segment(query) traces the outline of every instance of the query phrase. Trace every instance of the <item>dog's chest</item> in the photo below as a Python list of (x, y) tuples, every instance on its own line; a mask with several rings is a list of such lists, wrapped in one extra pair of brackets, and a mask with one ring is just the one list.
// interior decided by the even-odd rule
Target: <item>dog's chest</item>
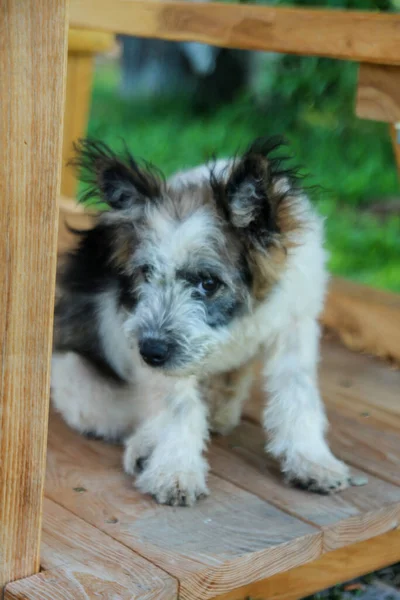
[(220, 346), (213, 354), (208, 362), (208, 366), (211, 372), (217, 373), (234, 369), (242, 365), (258, 354), (263, 346), (268, 345), (269, 338), (274, 336), (275, 329), (274, 324), (271, 319), (271, 307), (269, 303), (260, 307), (250, 315), (243, 317), (233, 324), (229, 340)]

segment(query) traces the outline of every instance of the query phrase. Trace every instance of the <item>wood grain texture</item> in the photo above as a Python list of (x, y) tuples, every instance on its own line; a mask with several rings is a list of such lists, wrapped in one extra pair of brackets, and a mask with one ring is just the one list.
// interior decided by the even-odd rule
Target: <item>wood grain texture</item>
[(356, 115), (361, 118), (394, 123), (400, 121), (400, 67), (384, 65), (361, 64), (359, 68), (359, 72), (356, 101)]
[(312, 55), (385, 64), (400, 64), (400, 16), (333, 10), (317, 10), (220, 3), (200, 3), (176, 1), (116, 0), (111, 3), (107, 0), (71, 0), (71, 26), (95, 29), (144, 37), (181, 41), (196, 41), (223, 47)]
[(45, 573), (21, 580), (7, 587), (7, 594), (11, 597), (46, 600), (87, 600), (95, 598), (114, 598), (120, 600), (176, 600), (178, 592), (177, 581), (141, 557), (50, 500), (46, 498), (44, 502), (41, 565)]
[(81, 598), (114, 597), (123, 600), (138, 598), (142, 600), (175, 600), (177, 596), (177, 581), (135, 553), (50, 500), (45, 498), (43, 516), (43, 528), (41, 558), (41, 566), (45, 570), (62, 568), (68, 579), (69, 585), (86, 593)]
[(57, 198), (59, 183), (65, 67), (67, 52), (67, 26), (65, 1), (60, 0), (3, 0), (0, 4), (0, 142), (1, 151), (0, 180), (0, 397), (0, 587), (11, 580), (27, 576), (38, 571), (42, 497), (46, 447), (50, 365), (57, 238)]
[(400, 558), (400, 530), (397, 529), (371, 540), (346, 547), (326, 554), (313, 562), (253, 584), (236, 590), (231, 593), (219, 597), (215, 600), (245, 600), (249, 598), (275, 600), (297, 600), (329, 587), (352, 579), (397, 562)]
[(7, 586), (4, 600), (92, 600), (96, 598), (107, 600), (177, 600), (177, 589), (168, 595), (163, 591), (153, 591), (149, 588), (141, 587), (140, 583), (130, 578), (134, 576), (134, 571), (131, 566), (126, 565), (126, 572), (120, 582), (112, 579), (107, 571), (102, 569), (102, 563), (96, 563), (88, 567), (84, 564), (80, 564), (73, 567), (62, 567), (50, 570), (16, 582)]
[(351, 349), (360, 352), (364, 351), (379, 357), (393, 361), (400, 365), (400, 295), (383, 291), (342, 279), (335, 278), (331, 281), (321, 321), (326, 327), (336, 332), (344, 344)]
[(68, 429), (59, 419), (52, 419), (50, 427), (46, 495), (96, 527), (149, 560), (179, 580), (180, 584), (180, 597), (186, 599), (207, 599), (253, 581), (293, 567), (318, 557), (321, 551), (321, 534), (317, 529), (286, 514), (253, 495), (215, 476), (210, 477), (211, 496), (189, 510), (158, 506), (151, 498), (142, 495), (133, 489), (131, 480), (121, 472), (121, 448), (84, 439)]
[(368, 484), (364, 487), (353, 487), (340, 494), (331, 496), (322, 496), (294, 489), (283, 484), (281, 475), (277, 464), (264, 454), (265, 438), (261, 427), (244, 421), (237, 430), (226, 438), (219, 438), (209, 452), (212, 471), (265, 500), (296, 517), (321, 528), (323, 535), (323, 550), (328, 551), (371, 538), (391, 530), (396, 523), (400, 523), (400, 488), (370, 475)]

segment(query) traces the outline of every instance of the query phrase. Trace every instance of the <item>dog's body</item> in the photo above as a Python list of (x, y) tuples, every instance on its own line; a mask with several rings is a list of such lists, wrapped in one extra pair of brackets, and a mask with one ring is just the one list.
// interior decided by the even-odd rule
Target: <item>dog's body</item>
[(318, 492), (331, 493), (350, 485), (349, 469), (332, 455), (324, 438), (326, 420), (317, 385), (318, 329), (317, 319), (322, 307), (327, 279), (321, 220), (289, 174), (281, 171), (265, 146), (256, 142), (241, 159), (222, 161), (178, 174), (165, 184), (153, 171), (140, 169), (129, 155), (123, 162), (102, 145), (86, 142), (81, 149), (81, 164), (91, 172), (94, 189), (111, 208), (99, 217), (95, 228), (83, 234), (80, 248), (68, 261), (60, 280), (60, 296), (56, 307), (52, 386), (53, 403), (72, 427), (109, 438), (124, 437), (126, 445), (124, 464), (126, 472), (137, 475), (136, 486), (164, 503), (191, 504), (206, 491), (207, 464), (203, 454), (210, 430), (227, 434), (238, 422), (252, 383), (251, 361), (260, 351), (264, 358), (265, 391), (268, 398), (264, 413), (264, 424), (268, 437), (267, 449), (280, 460), (287, 480)]

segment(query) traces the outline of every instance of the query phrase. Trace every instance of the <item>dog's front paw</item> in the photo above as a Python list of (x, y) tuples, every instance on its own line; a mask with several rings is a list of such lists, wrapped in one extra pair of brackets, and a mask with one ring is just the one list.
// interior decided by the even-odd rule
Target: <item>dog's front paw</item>
[(151, 457), (143, 463), (143, 469), (136, 479), (136, 487), (144, 493), (152, 495), (159, 503), (174, 506), (193, 506), (197, 500), (204, 496), (208, 495), (208, 491), (206, 483), (207, 467), (207, 463), (202, 457), (188, 468), (183, 465), (179, 465), (179, 461), (174, 462), (174, 465), (169, 465), (164, 462), (158, 463)]
[(353, 478), (347, 465), (340, 461), (330, 454), (326, 457), (324, 461), (319, 462), (311, 460), (302, 456), (298, 456), (284, 462), (282, 468), (285, 476), (285, 480), (294, 486), (317, 493), (327, 495), (339, 492), (353, 485), (364, 485), (368, 480), (360, 478)]
[(124, 459), (124, 469), (128, 474), (136, 476), (135, 485), (141, 492), (152, 495), (159, 503), (176, 506), (193, 506), (198, 499), (208, 494), (206, 480), (208, 469), (207, 463), (203, 456), (196, 453), (190, 454), (188, 449), (182, 454), (182, 448), (155, 442), (144, 427), (137, 432), (127, 441)]

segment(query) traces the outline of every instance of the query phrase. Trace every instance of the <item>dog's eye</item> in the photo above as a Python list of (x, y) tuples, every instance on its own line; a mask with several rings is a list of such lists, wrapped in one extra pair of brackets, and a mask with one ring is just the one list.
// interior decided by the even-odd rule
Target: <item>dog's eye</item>
[(220, 280), (216, 278), (212, 277), (205, 277), (200, 281), (198, 285), (198, 289), (202, 295), (210, 296), (214, 294), (220, 286), (221, 284)]

